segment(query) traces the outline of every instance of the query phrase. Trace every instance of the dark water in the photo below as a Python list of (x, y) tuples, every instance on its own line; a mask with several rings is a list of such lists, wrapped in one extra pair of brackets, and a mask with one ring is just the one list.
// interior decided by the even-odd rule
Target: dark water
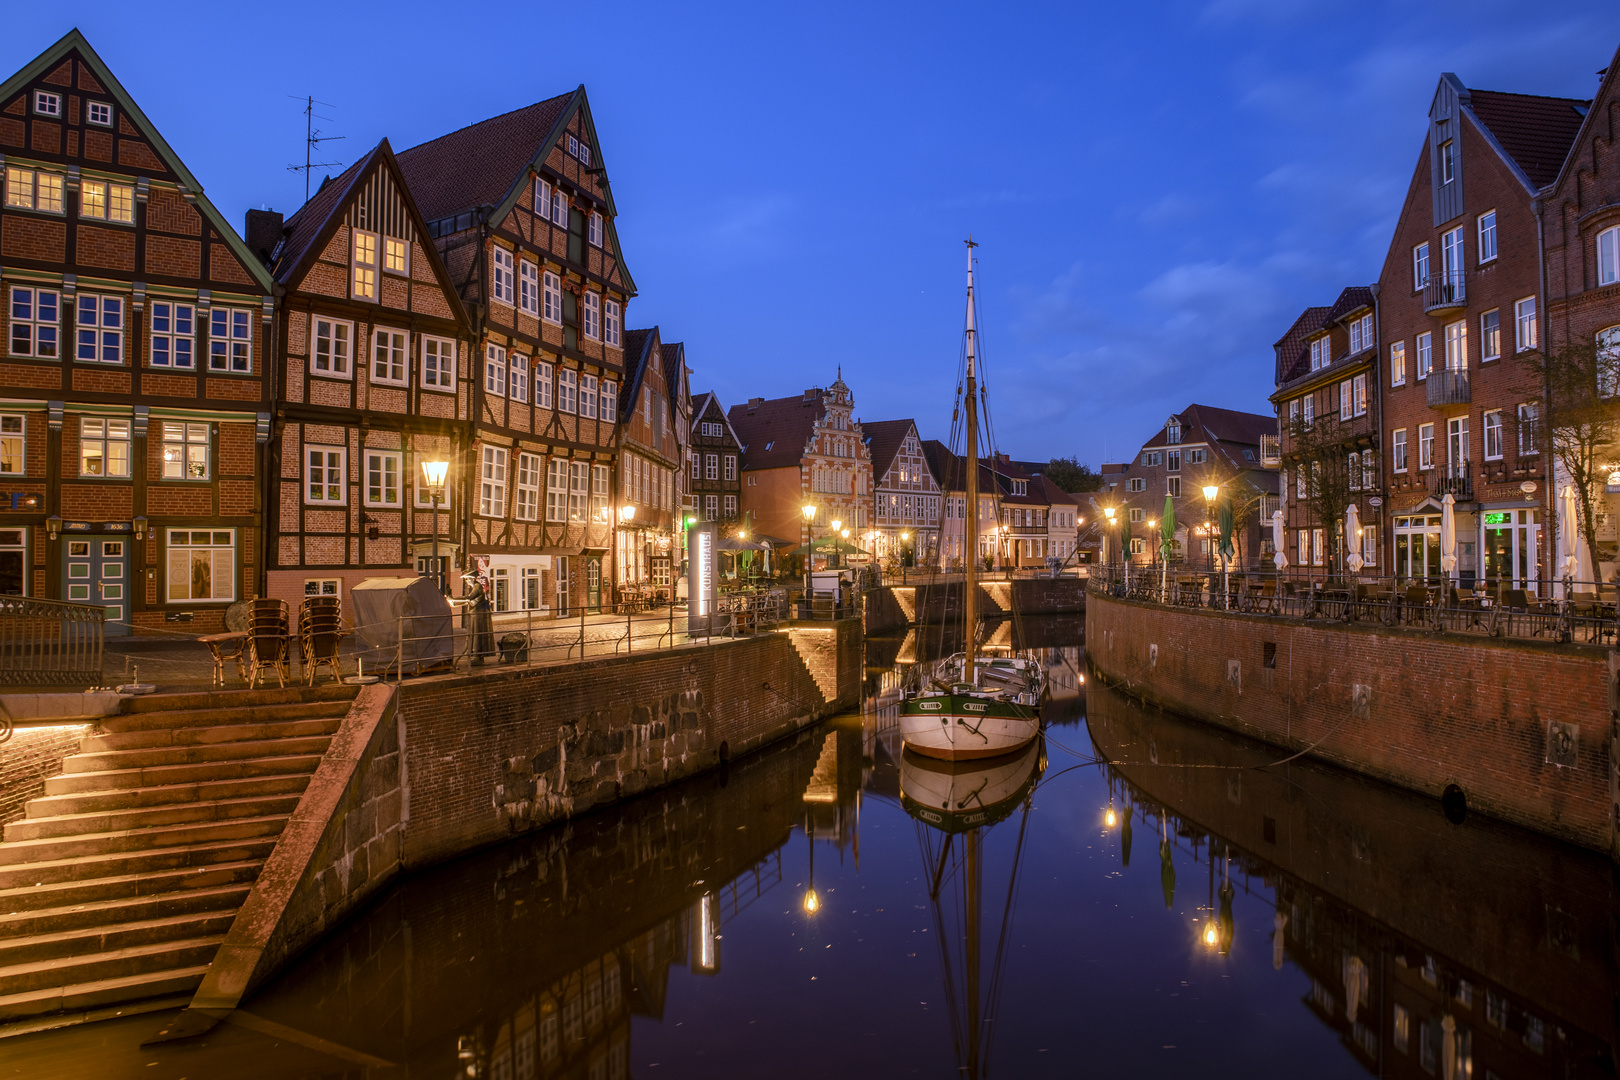
[(1283, 756), (1082, 685), (1078, 626), (1030, 624), (1058, 675), (1043, 754), (1031, 755), (1029, 776), (997, 779), (979, 790), (989, 824), (958, 834), (921, 822), (902, 804), (929, 781), (902, 758), (891, 700), (906, 666), (940, 646), (914, 638), (871, 642), (867, 706), (713, 775), (457, 862), (402, 883), (247, 1003), (232, 1021), (192, 1044), (137, 1048), (163, 1021), (152, 1016), (0, 1042), (0, 1076), (578, 1078), (927, 1076), (1274, 1076), (1549, 1077), (1614, 1075), (1614, 877), (1607, 860), (1474, 817), (1453, 826), (1435, 803), (1312, 765), (1265, 766)]

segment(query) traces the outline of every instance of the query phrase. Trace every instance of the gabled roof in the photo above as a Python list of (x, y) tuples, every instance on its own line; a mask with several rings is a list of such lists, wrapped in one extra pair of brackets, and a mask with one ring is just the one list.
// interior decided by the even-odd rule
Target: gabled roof
[(1370, 286), (1351, 286), (1344, 289), (1329, 310), (1326, 317), (1328, 321), (1338, 322), (1355, 313), (1374, 305), (1374, 292)]
[(965, 469), (963, 459), (951, 452), (940, 440), (926, 439), (921, 442), (924, 457), (927, 462), (936, 482), (942, 491), (952, 491), (963, 490), (965, 486), (964, 481)]
[(862, 428), (873, 468), (873, 477), (880, 482), (889, 469), (903, 444), (906, 436), (915, 430), (915, 421), (911, 419), (862, 422)]
[(1030, 483), (1033, 490), (1038, 483), (1041, 494), (1051, 505), (1080, 505), (1081, 493), (1071, 493), (1063, 490), (1043, 473), (1036, 476)]
[(698, 424), (704, 417), (711, 404), (713, 405), (734, 441), (741, 447), (742, 443), (730, 421), (723, 406), (714, 392), (710, 391), (693, 396), (692, 423), (692, 430), (696, 430)]
[(743, 449), (743, 468), (753, 470), (792, 467), (800, 463), (813, 434), (815, 422), (825, 414), (824, 396), (826, 392), (818, 388), (808, 397), (803, 395), (765, 400), (756, 405), (745, 404), (735, 405), (728, 411), (728, 419)]
[[(1192, 403), (1173, 417), (1181, 422), (1183, 430), (1181, 444), (1207, 443), (1214, 445), (1221, 443), (1234, 443), (1239, 445), (1259, 446), (1262, 435), (1277, 435), (1277, 421), (1275, 415), (1257, 414)], [(1143, 447), (1165, 446), (1168, 424), (1143, 443)]]
[(672, 417), (678, 414), (679, 398), (682, 392), (685, 374), (684, 342), (661, 343), (661, 358), (665, 383), (668, 390)]
[(1590, 102), (1586, 100), (1469, 89), (1463, 99), (1467, 107), (1505, 154), (1529, 180), (1533, 192), (1556, 180), (1582, 125)]
[(19, 93), (30, 83), (56, 66), (75, 51), (97, 80), (149, 142), (154, 150), (195, 197), (195, 206), (212, 228), (231, 249), (246, 271), (267, 294), (273, 290), (272, 280), (262, 262), (254, 256), (238, 233), (224, 218), (204, 193), (204, 188), (76, 27), (0, 85), (0, 100)]
[(622, 422), (631, 417), (639, 406), (640, 395), (645, 374), (650, 364), (656, 362), (654, 352), (658, 342), (658, 327), (642, 329), (626, 330), (624, 334), (624, 345), (626, 392), (618, 397)]
[(1296, 369), (1305, 353), (1307, 340), (1328, 325), (1331, 308), (1318, 306), (1306, 308), (1281, 339), (1274, 344), (1277, 358), (1274, 381), (1278, 386), (1297, 376)]

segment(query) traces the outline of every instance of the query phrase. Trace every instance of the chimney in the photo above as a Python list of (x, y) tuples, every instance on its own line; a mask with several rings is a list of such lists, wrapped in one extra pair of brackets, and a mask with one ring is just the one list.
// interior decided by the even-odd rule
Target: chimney
[(764, 398), (760, 397), (749, 398), (747, 404), (747, 408), (752, 411), (762, 406)]
[(257, 210), (249, 209), (246, 214), (244, 239), (250, 251), (267, 266), (271, 265), (273, 255), (284, 236), (283, 214), (270, 210)]
[(817, 401), (819, 394), (819, 390), (815, 388), (805, 389), (803, 401), (807, 404)]

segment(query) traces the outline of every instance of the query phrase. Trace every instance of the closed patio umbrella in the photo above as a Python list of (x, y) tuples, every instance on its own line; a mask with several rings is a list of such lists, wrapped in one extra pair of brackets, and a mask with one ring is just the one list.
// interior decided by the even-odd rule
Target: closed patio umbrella
[(1280, 509), (1275, 511), (1272, 516), (1272, 528), (1274, 552), (1274, 564), (1277, 570), (1281, 571), (1290, 564), (1285, 554), (1284, 521), (1283, 513)]
[(1161, 522), (1160, 550), (1162, 563), (1161, 576), (1161, 594), (1167, 587), (1168, 562), (1173, 551), (1176, 526), (1173, 498), (1167, 494)]
[(1364, 560), (1360, 553), (1361, 526), (1359, 520), (1359, 511), (1357, 505), (1352, 502), (1345, 511), (1344, 530), (1345, 549), (1347, 553), (1346, 564), (1352, 573), (1358, 573), (1364, 565)]
[(1449, 492), (1442, 498), (1442, 514), (1440, 540), (1441, 554), (1441, 568), (1445, 574), (1449, 575), (1457, 568), (1455, 515), (1454, 511), (1455, 497)]
[(1172, 848), (1168, 838), (1164, 836), (1161, 840), (1160, 850), (1161, 866), (1161, 887), (1167, 909), (1173, 909), (1176, 878), (1172, 857)]
[(1557, 508), (1557, 562), (1555, 573), (1559, 579), (1558, 588), (1562, 589), (1562, 578), (1568, 577), (1577, 582), (1593, 581), (1587, 549), (1581, 542), (1577, 500), (1573, 485), (1566, 485), (1559, 496)]

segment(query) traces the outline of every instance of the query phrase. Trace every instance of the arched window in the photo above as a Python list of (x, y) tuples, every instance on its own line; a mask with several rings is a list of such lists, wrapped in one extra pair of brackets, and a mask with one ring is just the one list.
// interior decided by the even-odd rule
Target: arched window
[(1599, 331), (1596, 337), (1595, 375), (1600, 397), (1614, 397), (1620, 394), (1620, 326), (1612, 326)]

